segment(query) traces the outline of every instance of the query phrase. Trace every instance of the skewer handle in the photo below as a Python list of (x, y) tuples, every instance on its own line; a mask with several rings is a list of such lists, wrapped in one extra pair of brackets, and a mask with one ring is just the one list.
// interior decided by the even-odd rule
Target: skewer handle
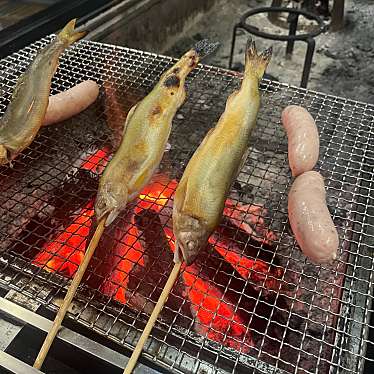
[(124, 374), (131, 374), (135, 366), (142, 351), (144, 345), (161, 311), (172, 288), (176, 280), (180, 270), (182, 262), (176, 262), (162, 292), (144, 329), (142, 334), (133, 352), (123, 373)]
[(80, 283), (87, 268), (92, 256), (98, 244), (105, 227), (106, 216), (99, 223), (86, 251), (84, 258), (77, 271), (68, 290), (66, 295), (60, 308), (56, 316), (50, 331), (45, 339), (36, 359), (34, 363), (33, 367), (39, 369), (42, 367), (44, 361), (55, 338), (61, 326), (63, 320), (75, 294)]

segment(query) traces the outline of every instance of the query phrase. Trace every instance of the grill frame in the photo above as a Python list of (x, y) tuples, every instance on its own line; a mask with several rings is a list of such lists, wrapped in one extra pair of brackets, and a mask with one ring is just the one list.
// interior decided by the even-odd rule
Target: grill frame
[[(374, 236), (364, 230), (373, 229), (373, 224), (365, 221), (373, 219), (373, 214), (367, 212), (374, 206), (370, 193), (372, 189), (373, 173), (370, 169), (370, 156), (374, 151), (369, 139), (373, 139), (374, 106), (364, 103), (264, 80), (261, 86), (264, 96), (264, 108), (274, 102), (304, 104), (313, 112), (317, 111), (316, 119), (325, 144), (329, 144), (321, 158), (317, 168), (328, 174), (326, 181), (328, 194), (337, 189), (334, 185), (334, 175), (342, 175), (341, 170), (351, 170), (349, 164), (360, 165), (358, 174), (346, 176), (348, 186), (353, 180), (361, 182), (360, 186), (354, 186), (350, 194), (357, 196), (357, 201), (350, 200), (351, 206), (346, 218), (353, 220), (352, 230), (347, 226), (344, 234), (350, 231), (353, 237), (344, 239), (352, 246), (344, 248), (347, 258), (341, 262), (348, 267), (344, 279), (344, 286), (340, 287), (342, 303), (340, 316), (336, 314), (337, 324), (335, 342), (341, 346), (332, 350), (331, 372), (344, 369), (346, 373), (362, 371), (364, 359), (359, 357), (364, 355), (368, 332), (373, 283), (372, 279), (373, 261), (370, 257), (369, 241)], [(172, 64), (172, 58), (126, 48), (85, 41), (81, 41), (64, 54), (54, 82), (65, 76), (64, 85), (52, 85), (52, 93), (68, 88), (84, 77), (98, 78), (97, 74), (89, 70), (91, 49), (106, 56), (107, 60), (100, 69), (122, 87), (121, 76), (112, 64), (118, 62), (131, 61), (124, 71), (130, 76), (126, 81), (126, 90), (134, 89), (134, 96), (141, 96), (146, 93), (142, 84), (148, 88), (152, 86), (164, 69)], [(57, 274), (46, 274), (38, 268), (29, 264), (27, 260), (6, 253), (7, 258), (0, 261), (0, 283), (36, 299), (55, 311), (58, 304), (57, 300), (67, 285), (67, 278)], [(168, 343), (160, 341), (165, 324), (160, 323), (152, 335), (151, 343), (145, 347), (145, 356), (176, 372), (186, 372), (187, 368), (192, 372), (217, 372), (211, 363), (184, 353), (180, 348), (171, 347)], [(112, 309), (109, 303), (98, 306), (83, 294), (90, 291), (83, 286), (77, 296), (74, 307), (69, 316), (77, 321), (117, 342), (131, 348), (135, 346), (141, 330), (128, 332), (126, 341), (109, 333), (115, 324), (124, 313), (114, 309), (112, 328), (107, 331), (100, 327), (99, 317), (107, 318)], [(0, 81), (0, 85), (5, 93), (5, 99), (0, 107), (3, 112), (12, 87), (10, 82), (15, 83), (16, 77), (36, 50), (50, 40), (50, 36), (0, 61), (0, 69), (5, 67), (5, 74)], [(244, 354), (238, 354), (232, 359), (234, 353), (228, 349), (220, 347), (215, 361), (225, 367), (224, 361), (234, 361), (233, 371), (252, 366), (257, 372), (281, 372), (280, 357), (274, 366)], [(198, 67), (188, 80), (188, 92), (195, 79), (199, 81), (205, 78), (223, 80), (222, 89), (230, 90), (233, 82), (239, 83), (240, 74), (207, 65)], [(338, 164), (332, 165), (328, 153), (330, 149), (342, 157), (335, 159), (349, 162), (347, 166)], [(96, 307), (97, 318), (95, 322), (85, 321), (82, 317), (87, 310)], [(352, 135), (339, 129), (348, 125), (350, 130), (353, 125), (360, 125), (357, 137), (352, 140)], [(352, 147), (356, 152), (351, 159), (346, 159), (346, 146), (353, 142)], [(183, 344), (194, 344), (173, 329), (173, 338), (182, 340)], [(272, 134), (265, 127), (257, 132), (268, 139)], [(366, 280), (368, 273), (367, 292), (361, 292), (357, 290)], [(346, 192), (342, 186), (337, 199), (344, 200)], [(369, 132), (365, 144), (361, 132), (367, 128)], [(200, 346), (199, 354), (206, 351), (210, 354), (210, 347)], [(364, 298), (364, 307), (356, 304), (356, 298)], [(292, 372), (312, 372), (296, 366)], [(347, 353), (358, 355), (346, 363)], [(325, 132), (333, 128), (331, 139), (327, 139)], [(290, 183), (289, 175), (284, 175), (286, 189)], [(141, 314), (141, 325), (147, 320), (147, 314)], [(336, 118), (337, 124), (333, 125), (325, 119)], [(184, 155), (185, 162), (191, 156), (193, 149)], [(254, 170), (262, 170), (256, 158)], [(341, 131), (344, 135), (342, 141), (335, 138)], [(139, 74), (137, 61), (145, 70)], [(76, 68), (72, 63), (78, 60), (82, 63)], [(286, 234), (287, 226), (284, 222), (282, 236)], [(265, 174), (272, 165), (271, 161), (266, 167)], [(272, 99), (277, 94), (281, 94), (281, 99)], [(82, 73), (82, 67), (88, 69), (87, 73)], [(192, 103), (201, 107), (205, 103)], [(341, 214), (334, 211), (334, 218)], [(147, 68), (153, 75), (147, 76)], [(168, 335), (172, 329), (171, 325), (168, 329)], [(335, 148), (333, 144), (338, 144), (339, 148)], [(24, 158), (15, 162), (24, 162)], [(291, 247), (295, 251), (295, 242)], [(34, 143), (38, 145), (39, 137)], [(277, 219), (273, 217), (270, 224)], [(355, 336), (351, 331), (357, 330)], [(354, 244), (361, 246), (355, 249)], [(270, 117), (277, 117), (274, 113)]]

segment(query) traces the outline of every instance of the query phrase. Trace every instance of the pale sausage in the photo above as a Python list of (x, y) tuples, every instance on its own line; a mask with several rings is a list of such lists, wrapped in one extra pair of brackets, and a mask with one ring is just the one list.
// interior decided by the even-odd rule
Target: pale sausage
[(292, 230), (299, 245), (304, 254), (314, 263), (326, 263), (330, 262), (336, 258), (339, 244), (338, 234), (333, 222), (326, 204), (326, 195), (323, 177), (317, 171), (309, 171), (297, 177), (293, 183), (288, 196), (288, 211), (289, 219)]
[(65, 91), (52, 96), (50, 96), (47, 111), (42, 125), (47, 125), (63, 121), (81, 112), (94, 102), (98, 96), (99, 92), (99, 87), (95, 81), (87, 80)]
[(297, 176), (305, 172), (313, 169), (318, 160), (319, 154), (319, 134), (314, 119), (305, 108), (294, 105), (290, 105), (284, 109), (281, 116), (283, 125), (286, 131), (288, 139), (288, 157), (291, 170), (293, 177)]

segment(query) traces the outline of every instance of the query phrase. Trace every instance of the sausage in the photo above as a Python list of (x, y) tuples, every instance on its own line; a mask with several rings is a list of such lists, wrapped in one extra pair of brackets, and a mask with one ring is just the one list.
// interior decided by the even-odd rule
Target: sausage
[(319, 134), (314, 119), (305, 108), (294, 105), (290, 105), (283, 110), (281, 118), (288, 137), (288, 157), (292, 175), (295, 177), (305, 172), (313, 169), (318, 160), (319, 154)]
[(65, 91), (49, 97), (49, 102), (46, 114), (42, 125), (47, 125), (63, 121), (81, 112), (94, 102), (98, 96), (99, 92), (99, 87), (96, 82), (89, 80), (82, 82), (75, 86)]
[(288, 196), (288, 211), (289, 219), (292, 230), (299, 245), (304, 254), (313, 262), (318, 264), (330, 262), (336, 258), (339, 244), (338, 234), (333, 222), (326, 204), (326, 195), (323, 177), (317, 171), (309, 171), (297, 177), (293, 183)]

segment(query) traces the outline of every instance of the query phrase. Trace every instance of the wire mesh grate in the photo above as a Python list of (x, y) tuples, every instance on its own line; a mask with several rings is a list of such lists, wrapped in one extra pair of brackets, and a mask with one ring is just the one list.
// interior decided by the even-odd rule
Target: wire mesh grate
[[(372, 189), (374, 149), (373, 144), (374, 106), (264, 80), (262, 84), (262, 106), (248, 159), (237, 179), (226, 204), (223, 222), (193, 266), (184, 269), (145, 350), (145, 355), (175, 372), (245, 372), (254, 368), (256, 372), (319, 373), (335, 372), (354, 373), (362, 371), (365, 360), (366, 345), (371, 345), (368, 336), (371, 310), (373, 262), (371, 248), (374, 234)], [(63, 55), (52, 85), (52, 93), (61, 92), (86, 79), (93, 79), (101, 85), (100, 96), (95, 104), (79, 115), (63, 123), (43, 129), (33, 143), (14, 163), (14, 168), (1, 168), (0, 282), (37, 299), (50, 308), (56, 309), (70, 278), (80, 263), (93, 226), (92, 204), (97, 187), (98, 178), (118, 141), (117, 134), (129, 108), (151, 89), (163, 71), (173, 63), (173, 58), (82, 40)], [(175, 118), (168, 148), (156, 177), (135, 202), (105, 233), (68, 316), (130, 349), (134, 346), (171, 270), (173, 245), (171, 220), (172, 196), (185, 166), (197, 146), (222, 113), (226, 98), (240, 83), (240, 74), (201, 64), (187, 79), (187, 100)], [(321, 139), (320, 159), (317, 167), (325, 178), (328, 205), (339, 233), (341, 246), (338, 260), (328, 266), (314, 266), (302, 255), (291, 233), (287, 219), (287, 193), (292, 181), (287, 162), (287, 140), (280, 124), (280, 111), (290, 103), (306, 106), (316, 119)], [(0, 61), (1, 113), (5, 109), (17, 78), (40, 47), (49, 41), (50, 36)]]

